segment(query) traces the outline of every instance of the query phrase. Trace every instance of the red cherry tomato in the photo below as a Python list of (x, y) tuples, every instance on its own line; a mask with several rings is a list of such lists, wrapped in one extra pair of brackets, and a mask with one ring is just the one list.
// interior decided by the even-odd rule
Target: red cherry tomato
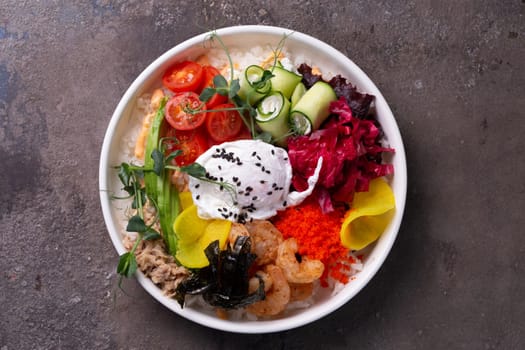
[(243, 124), (243, 125), (240, 132), (235, 136), (235, 140), (252, 139), (252, 135), (249, 129)]
[(184, 92), (191, 91), (196, 92), (201, 87), (204, 76), (202, 66), (196, 62), (188, 61), (183, 61), (171, 66), (164, 74), (162, 80), (164, 86), (174, 92)]
[[(167, 103), (165, 107), (165, 115), (166, 119), (171, 126), (178, 130), (191, 130), (196, 128), (203, 124), (206, 119), (206, 108), (199, 99), (199, 96), (193, 92), (182, 92), (174, 95)], [(201, 110), (201, 113), (191, 113), (191, 110)]]
[(175, 161), (178, 166), (185, 166), (192, 163), (203, 153), (208, 149), (207, 137), (203, 133), (201, 129), (197, 129), (189, 131), (183, 131), (170, 128), (166, 135), (166, 154), (168, 155), (177, 150), (181, 150), (182, 154), (176, 157)]
[[(204, 66), (203, 68), (204, 72), (204, 76), (202, 89), (204, 90), (207, 87), (214, 87), (213, 80), (214, 77), (220, 74), (219, 70), (212, 66)], [(226, 103), (228, 101), (228, 97), (215, 93), (206, 103), (206, 107), (209, 109), (220, 104)]]
[(236, 110), (219, 110), (221, 109), (234, 108), (234, 104), (222, 104), (214, 107), (215, 112), (209, 112), (206, 121), (206, 126), (208, 133), (213, 140), (219, 142), (227, 141), (233, 139), (240, 131), (243, 124), (242, 118)]

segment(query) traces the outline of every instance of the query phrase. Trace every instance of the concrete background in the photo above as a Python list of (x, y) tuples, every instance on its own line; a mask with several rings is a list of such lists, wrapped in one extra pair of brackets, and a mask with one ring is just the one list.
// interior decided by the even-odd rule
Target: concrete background
[[(525, 349), (525, 163), (523, 153), (525, 146), (525, 0), (403, 1), (262, 1), (258, 0), (158, 1), (50, 1), (0, 0), (0, 350), (25, 349), (275, 349), (318, 349), (321, 344), (330, 349)], [(132, 298), (116, 291), (116, 253), (107, 234), (99, 206), (98, 161), (104, 133), (116, 104), (130, 83), (154, 58), (183, 40), (209, 29), (238, 24), (266, 24), (287, 27), (315, 36), (341, 50), (365, 70), (383, 92), (395, 114), (405, 141), (408, 159), (409, 187), (406, 215), (393, 251), (373, 281), (348, 304), (324, 319), (298, 329), (271, 335), (237, 335), (211, 330), (181, 318), (157, 303), (132, 279), (124, 284)]]

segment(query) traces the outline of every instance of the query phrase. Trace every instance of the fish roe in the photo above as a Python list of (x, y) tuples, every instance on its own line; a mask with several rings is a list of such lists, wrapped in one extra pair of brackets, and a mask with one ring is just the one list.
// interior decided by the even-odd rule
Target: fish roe
[(280, 212), (272, 221), (282, 234), (285, 239), (294, 237), (297, 240), (299, 247), (298, 253), (312, 259), (319, 260), (325, 264), (325, 269), (321, 278), (321, 284), (324, 288), (328, 286), (328, 276), (343, 283), (348, 283), (351, 270), (351, 264), (356, 262), (355, 258), (349, 254), (349, 250), (343, 246), (340, 241), (340, 229), (346, 211), (344, 207), (337, 208), (332, 213), (324, 214), (316, 201), (310, 199), (295, 207), (290, 207), (285, 210)]

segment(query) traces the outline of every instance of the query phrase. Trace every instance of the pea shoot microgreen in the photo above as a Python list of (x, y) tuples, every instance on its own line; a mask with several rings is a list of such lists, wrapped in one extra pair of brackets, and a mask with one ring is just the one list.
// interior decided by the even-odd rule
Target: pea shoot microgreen
[(132, 165), (127, 163), (123, 163), (118, 167), (118, 175), (120, 180), (124, 186), (123, 190), (128, 193), (129, 197), (133, 198), (132, 203), (132, 208), (136, 210), (136, 214), (129, 219), (126, 229), (129, 232), (137, 232), (138, 235), (132, 248), (129, 252), (125, 253), (120, 256), (117, 268), (117, 273), (121, 275), (119, 287), (123, 277), (130, 277), (137, 271), (137, 264), (135, 256), (135, 251), (142, 240), (146, 240), (159, 238), (161, 234), (152, 228), (153, 224), (147, 226), (144, 220), (144, 207), (147, 199), (145, 189), (142, 183), (144, 171), (151, 171), (140, 166)]
[[(143, 183), (144, 174), (150, 172), (154, 173), (160, 177), (166, 169), (181, 171), (189, 175), (202, 181), (213, 183), (224, 188), (234, 194), (236, 194), (235, 189), (231, 184), (224, 182), (214, 181), (206, 177), (206, 169), (201, 165), (195, 162), (186, 166), (176, 166), (172, 164), (172, 160), (181, 154), (180, 150), (173, 151), (167, 156), (164, 155), (165, 143), (168, 138), (161, 138), (159, 141), (159, 146), (150, 153), (153, 160), (153, 165), (149, 167), (145, 166), (140, 166), (127, 163), (122, 163), (115, 169), (118, 169), (118, 176), (123, 186), (122, 189), (129, 195), (125, 197), (112, 197), (115, 199), (123, 199), (132, 198), (131, 208), (136, 210), (136, 214), (131, 217), (128, 222), (126, 228), (126, 232), (137, 232), (137, 237), (130, 251), (125, 253), (120, 256), (117, 268), (117, 272), (121, 277), (119, 284), (120, 287), (122, 281), (122, 277), (131, 277), (138, 269), (135, 252), (141, 241), (146, 240), (153, 240), (162, 238), (161, 234), (152, 227), (159, 221), (157, 217), (149, 226), (144, 220), (144, 210), (148, 197), (146, 193), (146, 189)], [(153, 205), (157, 206), (153, 200), (149, 198)]]

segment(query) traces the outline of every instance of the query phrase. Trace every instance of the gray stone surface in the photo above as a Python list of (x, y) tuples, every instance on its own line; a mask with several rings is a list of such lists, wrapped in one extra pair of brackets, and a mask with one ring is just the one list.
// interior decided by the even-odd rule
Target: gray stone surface
[[(321, 344), (330, 349), (525, 349), (525, 160), (525, 112), (525, 0), (405, 1), (246, 1), (124, 1), (94, 0), (50, 1), (0, 0), (0, 326), (0, 349), (217, 349), (254, 348), (318, 349)], [(397, 241), (383, 268), (360, 294), (332, 315), (299, 329), (268, 335), (237, 335), (216, 331), (192, 323), (170, 312), (146, 294), (134, 280), (126, 282), (131, 298), (116, 291), (116, 253), (107, 234), (99, 206), (98, 163), (103, 136), (115, 106), (129, 84), (154, 58), (179, 42), (206, 30), (235, 24), (266, 24), (288, 27), (320, 38), (348, 55), (369, 74), (383, 92), (396, 115), (408, 153), (409, 187), (406, 215)]]

